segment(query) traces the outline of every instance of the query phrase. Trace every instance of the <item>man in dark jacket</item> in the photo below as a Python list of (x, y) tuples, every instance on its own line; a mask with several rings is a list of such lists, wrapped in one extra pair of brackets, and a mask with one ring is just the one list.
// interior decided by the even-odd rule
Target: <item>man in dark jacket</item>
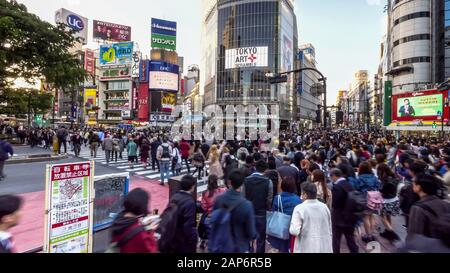
[(358, 253), (358, 247), (355, 242), (354, 233), (355, 229), (354, 226), (355, 222), (352, 216), (352, 212), (346, 210), (346, 205), (348, 201), (348, 193), (354, 190), (352, 185), (346, 180), (341, 170), (339, 169), (332, 169), (330, 172), (330, 177), (333, 182), (332, 197), (333, 195), (332, 206), (332, 215), (331, 213), (332, 221), (333, 245), (333, 253), (340, 253), (341, 236), (344, 235), (346, 239), (348, 247), (351, 253)]
[(148, 193), (143, 190), (138, 188), (133, 190), (125, 197), (124, 204), (124, 211), (115, 219), (111, 228), (112, 234), (112, 242), (120, 244), (120, 253), (153, 253), (157, 252), (157, 243), (153, 231), (147, 231), (141, 223), (141, 219), (148, 214), (148, 205), (149, 197)]
[(200, 148), (205, 158), (208, 158), (208, 154), (210, 147), (206, 142), (206, 141), (204, 138), (202, 141), (202, 144)]
[(0, 253), (11, 253), (15, 252), (11, 233), (8, 233), (10, 229), (18, 224), (20, 220), (21, 216), (20, 210), (22, 206), (22, 200), (20, 197), (11, 195), (2, 195), (0, 198)]
[(256, 227), (258, 234), (256, 253), (265, 253), (266, 229), (266, 215), (267, 211), (271, 209), (273, 196), (273, 186), (272, 182), (269, 178), (264, 175), (265, 171), (269, 168), (267, 162), (261, 160), (256, 163), (256, 172), (252, 174), (245, 179), (244, 186), (242, 190), (242, 194), (248, 201), (252, 202), (255, 212), (255, 217)]
[(443, 232), (447, 235), (443, 235), (438, 223), (439, 218), (443, 217), (450, 214), (450, 203), (442, 200), (437, 197), (438, 190), (442, 182), (437, 178), (428, 174), (420, 174), (415, 177), (413, 184), (413, 191), (421, 198), (411, 208), (409, 216), (408, 232), (408, 236), (415, 235), (422, 235), (429, 238), (441, 239), (445, 237), (449, 238), (450, 228)]
[(153, 141), (150, 143), (151, 149), (152, 166), (152, 170), (155, 170), (155, 163), (157, 166), (159, 171), (159, 163), (157, 159), (157, 151), (158, 147), (162, 144), (158, 137), (154, 137)]
[(58, 129), (57, 133), (58, 143), (59, 143), (58, 150), (58, 154), (61, 154), (61, 146), (64, 145), (64, 153), (67, 153), (67, 140), (68, 132), (64, 125), (62, 127)]
[(295, 181), (297, 188), (297, 193), (300, 197), (301, 193), (300, 180), (300, 175), (299, 171), (295, 167), (291, 166), (291, 159), (287, 156), (283, 158), (283, 163), (281, 167), (277, 168), (277, 171), (283, 179), (286, 177), (288, 177)]
[(245, 253), (250, 251), (251, 242), (257, 238), (254, 209), (252, 203), (243, 197), (240, 192), (245, 179), (243, 171), (238, 169), (231, 172), (231, 173), (228, 177), (228, 185), (230, 185), (230, 189), (222, 195), (218, 196), (215, 202), (214, 210), (224, 207), (228, 208), (235, 207), (235, 208), (231, 213), (231, 218), (230, 220), (232, 233), (235, 237), (233, 239), (235, 243), (237, 251), (235, 252)]
[(6, 176), (4, 173), (4, 167), (6, 160), (8, 160), (10, 156), (11, 156), (14, 154), (13, 149), (11, 144), (5, 141), (0, 140), (0, 181), (6, 178)]
[(193, 193), (196, 186), (196, 179), (190, 175), (184, 175), (180, 182), (181, 190), (172, 197), (171, 202), (175, 202), (178, 207), (178, 215), (176, 233), (174, 240), (174, 253), (196, 253), (197, 243), (198, 237), (196, 225), (196, 202), (192, 196)]

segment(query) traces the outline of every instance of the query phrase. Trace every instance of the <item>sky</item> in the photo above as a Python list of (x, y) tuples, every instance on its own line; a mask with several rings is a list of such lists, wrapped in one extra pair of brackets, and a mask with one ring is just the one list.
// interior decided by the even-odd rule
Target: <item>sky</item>
[[(295, 0), (295, 11), (297, 16), (299, 33), (299, 44), (311, 43), (315, 46), (318, 69), (327, 77), (328, 91), (328, 105), (336, 103), (337, 90), (347, 90), (357, 70), (369, 70), (372, 81), (379, 64), (380, 47), (385, 0)], [(93, 19), (132, 26), (132, 40), (136, 42), (144, 56), (150, 54), (150, 22), (152, 17), (174, 21), (178, 22), (177, 41), (177, 51), (179, 55), (184, 57), (185, 70), (191, 64), (200, 64), (201, 0), (50, 0), (18, 0), (18, 2), (25, 4), (29, 11), (37, 15), (43, 20), (54, 23), (55, 11), (61, 8), (66, 8), (89, 19), (88, 37), (90, 41), (86, 47), (94, 49), (99, 46), (91, 40)]]

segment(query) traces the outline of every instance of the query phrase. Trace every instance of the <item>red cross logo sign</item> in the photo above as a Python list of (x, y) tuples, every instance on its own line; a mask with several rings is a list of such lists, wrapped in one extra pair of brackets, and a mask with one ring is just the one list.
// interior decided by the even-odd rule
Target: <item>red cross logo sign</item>
[(255, 54), (251, 54), (250, 57), (247, 58), (252, 62), (250, 63), (254, 63), (255, 60), (256, 62), (257, 56), (256, 58)]

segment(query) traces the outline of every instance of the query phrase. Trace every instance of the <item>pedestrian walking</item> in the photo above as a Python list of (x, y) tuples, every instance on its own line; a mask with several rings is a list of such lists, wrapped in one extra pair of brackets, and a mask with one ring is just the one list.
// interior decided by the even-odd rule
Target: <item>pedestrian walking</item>
[(256, 231), (254, 208), (251, 202), (244, 198), (241, 192), (245, 180), (245, 176), (242, 170), (237, 169), (230, 174), (226, 182), (230, 187), (226, 192), (216, 198), (211, 218), (211, 231), (208, 239), (208, 251), (212, 253), (246, 253), (255, 252), (251, 247), (256, 245), (255, 241), (258, 235)]
[(182, 160), (180, 152), (178, 143), (176, 142), (174, 142), (172, 152), (172, 174), (176, 176), (180, 175), (182, 167)]
[(4, 170), (5, 163), (10, 157), (14, 155), (14, 152), (11, 144), (8, 142), (1, 140), (0, 141), (0, 181), (4, 180), (6, 177)]
[(182, 161), (184, 161), (186, 165), (188, 173), (190, 174), (191, 172), (190, 166), (189, 159), (190, 154), (189, 153), (191, 148), (189, 142), (182, 138), (181, 142), (180, 143), (180, 147), (181, 157)]
[(89, 140), (91, 156), (92, 157), (96, 158), (97, 154), (97, 150), (100, 142), (100, 139), (97, 133), (91, 131)]
[(129, 140), (128, 144), (127, 145), (127, 151), (129, 167), (132, 169), (134, 168), (134, 163), (137, 159), (137, 149), (138, 149), (137, 145), (134, 140), (134, 139), (133, 135)]
[(81, 148), (83, 141), (82, 136), (81, 136), (79, 131), (76, 132), (76, 133), (72, 135), (71, 140), (72, 145), (73, 143), (73, 148), (75, 155), (75, 157), (79, 157), (81, 149)]
[(117, 246), (121, 253), (157, 253), (157, 243), (154, 232), (153, 230), (146, 227), (143, 222), (148, 213), (148, 209), (149, 197), (148, 193), (139, 188), (133, 190), (126, 195), (123, 204), (124, 209), (115, 219), (111, 227), (112, 237), (112, 244)]
[(162, 144), (158, 137), (154, 137), (152, 140), (151, 144), (150, 142), (151, 150), (152, 170), (155, 170), (155, 166), (157, 166), (157, 167), (160, 172), (160, 167), (159, 162), (157, 158), (157, 155), (158, 147)]
[(112, 161), (113, 159), (116, 163), (118, 158), (119, 152), (122, 159), (121, 150), (120, 144), (121, 140), (118, 135), (119, 134), (115, 133), (112, 140), (113, 142)]
[(258, 237), (255, 249), (256, 253), (265, 253), (266, 231), (266, 213), (272, 208), (273, 190), (272, 181), (267, 177), (264, 174), (268, 167), (268, 163), (263, 160), (261, 160), (256, 163), (256, 172), (245, 179), (244, 185), (242, 191), (242, 195), (253, 204), (255, 212), (255, 220)]
[(18, 225), (21, 219), (21, 209), (23, 201), (20, 197), (12, 195), (1, 195), (0, 198), (0, 254), (11, 253), (16, 252), (12, 236), (10, 229)]
[(150, 148), (148, 140), (145, 138), (141, 141), (140, 152), (140, 156), (141, 162), (144, 166), (145, 170), (147, 168), (149, 163), (148, 164), (149, 154)]
[(296, 237), (293, 253), (333, 253), (332, 242), (332, 228), (330, 211), (326, 205), (318, 200), (317, 199), (317, 187), (312, 183), (307, 183), (302, 186), (302, 196), (303, 202), (295, 208), (292, 217), (290, 228), (290, 233)]
[(331, 214), (332, 218), (333, 250), (334, 253), (340, 253), (341, 236), (344, 235), (346, 239), (348, 247), (351, 253), (358, 253), (359, 251), (358, 247), (356, 244), (354, 235), (356, 220), (351, 210), (350, 212), (347, 206), (348, 202), (348, 193), (354, 191), (354, 189), (351, 183), (347, 181), (340, 169), (332, 169), (330, 172), (330, 177), (333, 182), (332, 194), (333, 198), (332, 205), (332, 210)]
[(107, 166), (108, 165), (111, 160), (112, 155), (113, 151), (113, 142), (112, 135), (110, 134), (106, 136), (103, 142), (103, 146), (105, 153)]
[(157, 159), (159, 163), (161, 179), (160, 185), (164, 185), (165, 178), (170, 179), (170, 166), (172, 158), (172, 154), (173, 154), (172, 148), (169, 144), (166, 137), (163, 138), (163, 143), (158, 147), (157, 152)]
[[(61, 146), (64, 145), (64, 153), (67, 153), (67, 144), (68, 130), (64, 127), (66, 126), (62, 126), (57, 130), (58, 144), (59, 142), (58, 150), (58, 154), (61, 154)], [(37, 136), (34, 138), (37, 139)]]

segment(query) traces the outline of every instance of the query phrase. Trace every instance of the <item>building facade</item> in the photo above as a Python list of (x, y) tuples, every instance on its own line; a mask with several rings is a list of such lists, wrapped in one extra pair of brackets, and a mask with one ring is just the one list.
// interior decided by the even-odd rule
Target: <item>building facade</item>
[[(311, 128), (315, 125), (318, 125), (316, 121), (316, 110), (318, 109), (318, 105), (322, 105), (320, 90), (321, 90), (319, 81), (320, 75), (313, 71), (306, 70), (300, 73), (296, 93), (297, 101), (296, 106), (296, 118), (299, 122), (300, 126), (304, 128)], [(298, 68), (316, 68), (315, 49), (313, 45), (310, 44), (300, 45), (297, 57), (298, 64)]]
[(367, 70), (360, 70), (355, 73), (354, 79), (351, 85), (346, 97), (347, 109), (347, 119), (350, 127), (355, 128), (364, 129), (370, 121), (370, 97), (369, 99), (370, 87), (369, 74)]
[(218, 0), (218, 1), (203, 1), (204, 15), (202, 25), (202, 70), (200, 88), (204, 98), (204, 106), (213, 105), (224, 108), (228, 105), (245, 105), (252, 104), (279, 105), (281, 122), (286, 124), (294, 119), (295, 95), (295, 77), (290, 77), (287, 83), (271, 85), (265, 77), (266, 73), (276, 73), (294, 70), (298, 43), (297, 32), (297, 23), (292, 1), (284, 0)]

